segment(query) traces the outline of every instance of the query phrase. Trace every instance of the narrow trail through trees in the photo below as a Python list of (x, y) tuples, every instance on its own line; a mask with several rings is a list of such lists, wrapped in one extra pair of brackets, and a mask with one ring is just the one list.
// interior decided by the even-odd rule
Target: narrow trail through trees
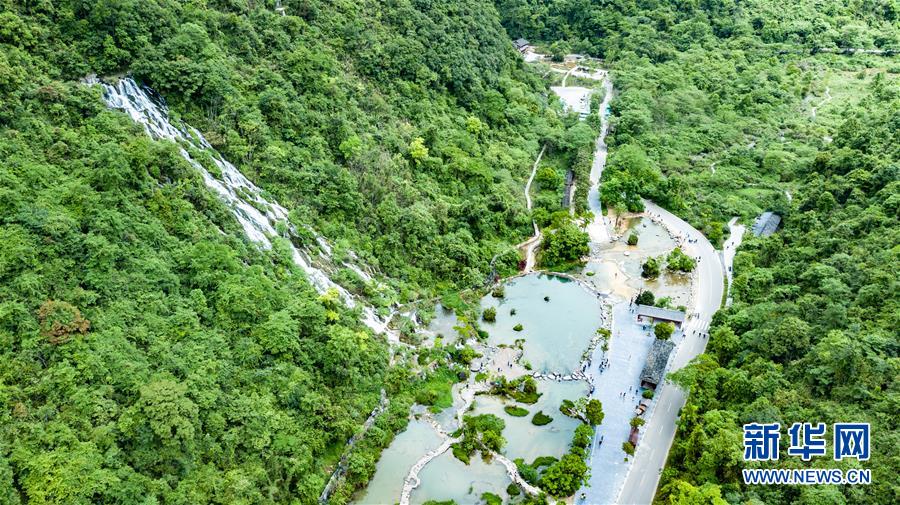
[[(525, 263), (524, 274), (533, 271), (535, 264), (535, 251), (542, 239), (542, 235), (536, 222), (532, 218), (533, 231), (534, 235), (516, 247), (524, 252), (526, 264)], [(527, 210), (532, 211), (532, 201), (530, 193), (530, 189), (538, 167), (543, 156), (546, 150), (546, 145), (544, 145), (538, 155), (535, 161), (530, 175), (524, 190)]]
[(826, 87), (824, 93), (825, 97), (819, 104), (811, 108), (811, 119), (815, 119), (817, 115), (817, 110), (833, 98), (830, 93), (830, 88)]

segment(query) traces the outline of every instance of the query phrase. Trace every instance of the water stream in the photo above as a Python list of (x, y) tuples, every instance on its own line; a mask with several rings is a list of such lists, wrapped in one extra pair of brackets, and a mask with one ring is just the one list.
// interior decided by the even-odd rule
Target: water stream
[[(363, 323), (377, 333), (384, 333), (393, 341), (397, 336), (387, 328), (387, 320), (378, 316), (372, 307), (358, 303), (354, 296), (345, 289), (331, 280), (326, 272), (312, 265), (308, 256), (292, 243), (291, 239), (296, 237), (296, 228), (289, 222), (287, 210), (276, 202), (265, 198), (261, 190), (241, 173), (237, 168), (218, 153), (197, 129), (184, 124), (177, 126), (170, 122), (168, 110), (162, 98), (148, 88), (137, 84), (132, 78), (122, 78), (115, 84), (101, 83), (103, 87), (103, 98), (109, 107), (124, 111), (136, 122), (142, 125), (149, 136), (155, 139), (173, 141), (179, 146), (181, 156), (201, 174), (206, 185), (226, 203), (250, 240), (269, 250), (272, 246), (271, 239), (279, 236), (287, 239), (294, 263), (303, 270), (314, 287), (321, 293), (332, 289), (337, 291), (346, 305), (352, 308), (361, 305)], [(216, 178), (192, 155), (191, 151), (206, 153), (222, 175)], [(330, 255), (331, 247), (323, 237), (315, 235), (318, 246), (326, 256)], [(371, 280), (370, 276), (355, 264), (344, 263), (365, 280)]]
[(594, 156), (589, 179), (591, 184), (588, 194), (588, 207), (595, 217), (588, 225), (587, 229), (592, 243), (606, 243), (611, 239), (602, 210), (600, 199), (600, 181), (607, 157), (607, 147), (605, 139), (609, 130), (609, 105), (613, 96), (613, 87), (608, 70), (603, 81), (604, 91), (604, 97), (598, 112), (601, 118), (601, 130), (595, 144)]

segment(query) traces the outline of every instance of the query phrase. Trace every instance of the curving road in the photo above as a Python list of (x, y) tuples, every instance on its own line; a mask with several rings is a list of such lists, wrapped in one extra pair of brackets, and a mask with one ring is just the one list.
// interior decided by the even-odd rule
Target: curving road
[(736, 252), (742, 241), (746, 229), (745, 225), (737, 224), (738, 217), (733, 217), (728, 224), (730, 231), (730, 238), (724, 243), (722, 252), (723, 266), (727, 280), (727, 293), (726, 306), (730, 306), (732, 301), (731, 294), (731, 287), (733, 280), (733, 263)]
[[(684, 339), (675, 352), (668, 369), (670, 373), (683, 367), (706, 348), (707, 339), (700, 335), (708, 331), (710, 319), (719, 308), (723, 297), (725, 277), (719, 254), (708, 240), (697, 230), (673, 214), (651, 202), (645, 201), (646, 211), (658, 217), (669, 230), (685, 239), (682, 249), (689, 255), (701, 258), (697, 267), (697, 287), (689, 313), (699, 312), (699, 317), (692, 317), (686, 322)], [(650, 504), (653, 500), (662, 470), (675, 435), (677, 417), (686, 400), (686, 393), (674, 384), (664, 383), (657, 392), (657, 403), (644, 429), (628, 475), (616, 502), (622, 504)]]

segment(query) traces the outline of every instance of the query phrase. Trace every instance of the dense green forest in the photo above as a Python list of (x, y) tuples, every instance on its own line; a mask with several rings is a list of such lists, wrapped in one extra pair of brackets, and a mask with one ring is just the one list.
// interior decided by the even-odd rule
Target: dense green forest
[[(284, 0), (285, 16), (275, 10), (276, 1), (0, 0), (0, 432), (0, 503), (314, 503), (351, 438), (386, 391), (390, 405), (356, 447), (331, 502), (343, 503), (372, 476), (379, 452), (404, 425), (413, 401), (438, 409), (450, 402), (448, 389), (472, 359), (450, 345), (422, 351), (414, 361), (360, 324), (358, 314), (313, 289), (282, 248), (260, 250), (171, 143), (153, 141), (124, 114), (107, 109), (98, 89), (78, 82), (89, 73), (110, 81), (127, 73), (162, 94), (175, 117), (197, 127), (226, 158), (287, 209), (297, 227), (311, 225), (334, 244), (336, 265), (351, 250), (379, 273), (377, 289), (343, 268), (334, 277), (378, 307), (429, 297), (482, 284), (492, 265), (510, 273), (519, 259), (511, 246), (531, 234), (531, 218), (552, 229), (542, 260), (551, 265), (576, 261), (584, 237), (560, 208), (561, 178), (570, 167), (579, 181), (585, 179), (596, 125), (562, 116), (542, 77), (523, 63), (509, 41), (522, 35), (560, 54), (574, 50), (606, 59), (616, 87), (603, 201), (614, 209), (640, 209), (640, 196), (654, 199), (720, 242), (731, 215), (748, 221), (761, 210), (778, 210), (786, 219), (779, 235), (747, 241), (735, 264), (735, 304), (715, 317), (708, 353), (675, 379), (692, 390), (657, 498), (670, 503), (890, 503), (900, 501), (898, 438), (898, 177), (900, 109), (897, 56), (810, 54), (847, 47), (890, 49), (900, 47), (900, 7), (895, 0), (816, 2), (705, 0), (701, 2), (552, 0)], [(874, 485), (851, 488), (748, 488), (739, 484), (741, 422), (863, 421), (872, 423)], [(546, 144), (548, 156), (537, 179), (533, 217), (526, 209), (521, 190), (537, 154)], [(581, 213), (587, 184), (580, 183), (575, 203)], [(301, 234), (299, 246), (314, 250), (315, 239)], [(821, 103), (819, 117), (810, 118), (810, 106)]]
[[(505, 27), (512, 37), (524, 36), (558, 54), (574, 51), (605, 58), (615, 81), (610, 157), (601, 188), (603, 203), (621, 210), (640, 210), (642, 197), (651, 198), (690, 221), (716, 243), (729, 232), (723, 224), (734, 215), (747, 222), (764, 209), (783, 214), (782, 231), (772, 237), (747, 239), (735, 260), (734, 305), (714, 317), (707, 353), (673, 379), (691, 391), (656, 499), (671, 504), (716, 503), (896, 503), (900, 497), (900, 433), (897, 429), (900, 365), (897, 334), (899, 307), (897, 287), (900, 180), (900, 62), (895, 55), (835, 55), (833, 48), (900, 49), (900, 11), (896, 2), (795, 2), (750, 1), (668, 2), (497, 0)], [(741, 483), (743, 422), (777, 422), (785, 426), (795, 422), (870, 422), (874, 455), (863, 467), (873, 469), (872, 486), (745, 486)], [(777, 467), (835, 467), (830, 457), (808, 463), (784, 457)]]
[[(174, 116), (200, 129), (218, 151), (290, 211), (295, 225), (311, 225), (334, 243), (336, 264), (351, 249), (376, 270), (385, 290), (369, 299), (380, 306), (483, 282), (495, 253), (506, 270), (519, 260), (511, 247), (531, 230), (521, 188), (541, 144), (564, 146), (567, 128), (540, 80), (516, 55), (492, 5), (484, 1), (430, 2), (286, 1), (286, 16), (275, 11), (275, 2), (143, 0), (0, 2), (0, 7), (0, 277), (0, 503), (315, 503), (349, 438), (358, 431), (385, 388), (391, 404), (356, 448), (332, 501), (339, 504), (370, 478), (379, 452), (405, 423), (411, 402), (443, 404), (457, 373), (444, 366), (432, 373), (402, 358), (389, 368), (389, 347), (332, 297), (317, 294), (281, 247), (263, 251), (245, 237), (228, 209), (207, 188), (173, 143), (151, 141), (127, 116), (104, 106), (99, 89), (78, 81), (92, 72), (109, 81), (129, 73), (164, 96)], [(334, 273), (353, 290), (367, 291), (348, 269)], [(313, 237), (299, 246), (315, 249)]]

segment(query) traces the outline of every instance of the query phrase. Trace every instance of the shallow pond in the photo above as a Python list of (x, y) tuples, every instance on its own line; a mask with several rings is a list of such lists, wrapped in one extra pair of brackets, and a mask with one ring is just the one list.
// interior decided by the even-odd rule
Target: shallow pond
[(399, 501), (406, 475), (415, 462), (425, 453), (439, 446), (442, 440), (428, 422), (420, 420), (411, 420), (405, 430), (397, 435), (389, 447), (383, 451), (376, 467), (376, 473), (365, 490), (354, 498), (353, 502), (359, 504), (393, 504)]
[[(509, 399), (493, 396), (477, 395), (473, 414), (493, 414), (504, 420), (506, 424), (503, 435), (507, 442), (502, 452), (510, 459), (522, 458), (529, 463), (539, 456), (553, 456), (559, 458), (567, 452), (575, 430), (581, 422), (560, 413), (559, 407), (563, 399), (575, 400), (588, 394), (588, 385), (582, 381), (567, 381), (559, 382), (548, 380), (538, 380), (538, 391), (542, 393), (538, 401), (532, 405), (517, 403)], [(552, 422), (543, 426), (536, 426), (531, 423), (531, 419), (539, 410), (553, 418)], [(528, 415), (523, 417), (510, 416), (504, 410), (505, 405), (517, 405), (528, 410)]]
[(411, 504), (421, 504), (429, 500), (444, 501), (453, 499), (459, 504), (471, 504), (480, 502), (481, 493), (491, 492), (507, 500), (506, 488), (511, 483), (502, 464), (496, 462), (486, 463), (481, 459), (480, 454), (474, 456), (468, 466), (453, 456), (451, 451), (447, 451), (433, 460), (423, 468), (419, 475), (421, 483), (411, 494)]
[(623, 218), (624, 224), (620, 226), (619, 230), (624, 230), (621, 241), (616, 244), (628, 248), (626, 241), (628, 236), (633, 233), (637, 235), (639, 240), (638, 245), (642, 254), (649, 256), (654, 256), (665, 253), (673, 249), (676, 245), (675, 241), (671, 238), (667, 230), (662, 226), (645, 217), (639, 216)]
[(434, 316), (427, 326), (427, 331), (436, 335), (443, 335), (445, 343), (454, 341), (457, 336), (457, 332), (454, 328), (459, 322), (454, 310), (444, 308), (439, 302), (434, 309)]
[[(673, 307), (689, 304), (691, 279), (689, 274), (673, 273), (664, 270), (657, 279), (649, 280), (641, 278), (641, 265), (646, 258), (666, 255), (678, 245), (668, 234), (665, 228), (649, 219), (640, 216), (621, 218), (619, 230), (624, 232), (621, 239), (613, 243), (600, 246), (599, 252), (600, 258), (590, 260), (583, 269), (584, 273), (590, 272), (594, 275), (583, 277), (601, 291), (612, 293), (622, 299), (628, 300), (643, 290), (650, 290), (658, 297), (671, 297)], [(639, 236), (638, 246), (628, 246), (626, 240), (632, 232)]]
[[(505, 297), (500, 299), (487, 295), (481, 301), (482, 308), (493, 307), (497, 310), (495, 323), (482, 322), (482, 328), (488, 332), (490, 345), (513, 345), (517, 339), (525, 339), (523, 361), (531, 364), (533, 370), (540, 372), (571, 373), (581, 361), (581, 357), (601, 323), (601, 302), (596, 296), (577, 283), (565, 278), (541, 274), (534, 274), (515, 278), (505, 284)], [(513, 330), (518, 323), (523, 326), (522, 332)]]

